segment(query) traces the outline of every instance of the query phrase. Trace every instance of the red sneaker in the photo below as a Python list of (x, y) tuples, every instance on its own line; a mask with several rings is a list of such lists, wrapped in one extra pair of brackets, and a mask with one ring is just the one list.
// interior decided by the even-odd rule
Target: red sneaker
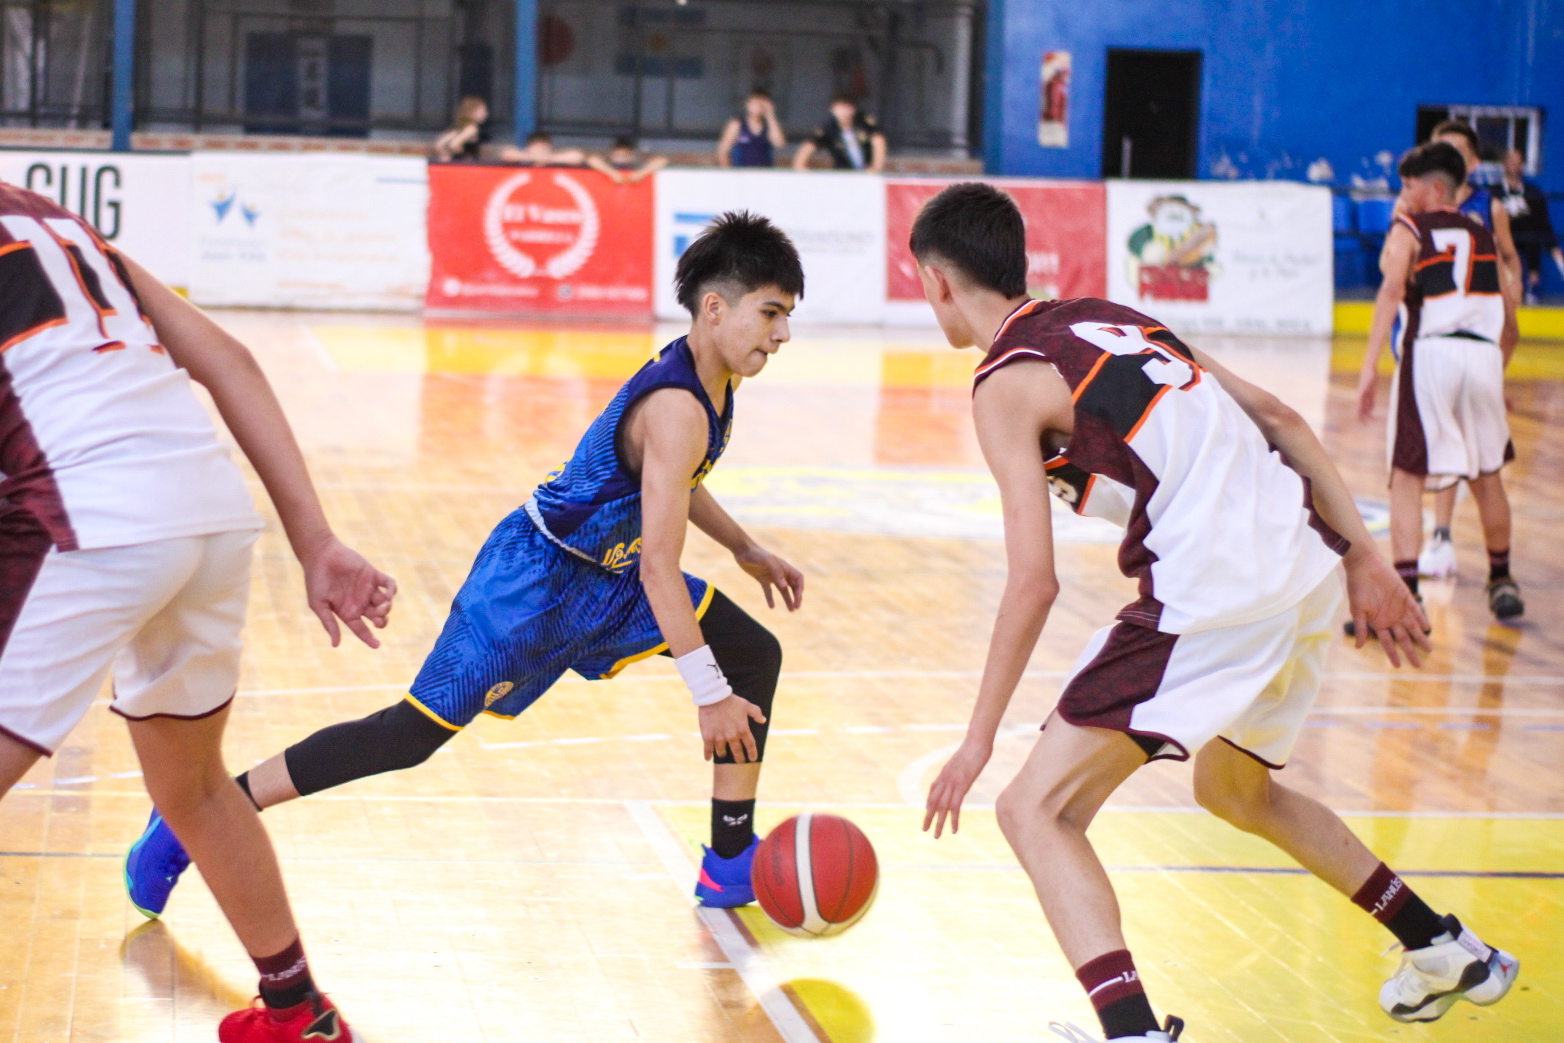
[(230, 1014), (220, 1023), (218, 1033), (219, 1043), (365, 1043), (364, 1039), (346, 1023), (329, 999), (322, 995), (316, 994), (303, 1003), (291, 1008), (276, 1011), (268, 1008), (256, 998), (250, 1008)]

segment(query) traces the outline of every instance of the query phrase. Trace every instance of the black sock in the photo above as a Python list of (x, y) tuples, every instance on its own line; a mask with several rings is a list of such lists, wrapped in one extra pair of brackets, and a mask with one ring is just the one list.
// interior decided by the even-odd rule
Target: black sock
[(1396, 571), (1414, 595), (1418, 594), (1419, 590), (1418, 564), (1416, 559), (1396, 560), (1394, 566)]
[(1436, 540), (1441, 540), (1445, 542), (1451, 542), (1451, 529), (1447, 526), (1436, 526), (1433, 530), (1433, 538)]
[(1145, 993), (1141, 992), (1121, 999), (1100, 1009), (1097, 1013), (1104, 1032), (1105, 1039), (1109, 1040), (1129, 1036), (1143, 1036), (1159, 1028), (1153, 1010)]
[(1489, 582), (1494, 583), (1511, 579), (1510, 564), (1510, 549), (1496, 552), (1491, 550), (1488, 553), (1490, 564), (1490, 573)]
[(1427, 948), (1435, 938), (1448, 932), (1448, 925), (1384, 863), (1380, 863), (1372, 875), (1352, 897), (1352, 901), (1369, 913), (1394, 934), (1404, 947), (1409, 950)]
[(258, 812), (262, 810), (260, 806), (255, 800), (252, 794), (248, 777), (248, 771), (242, 773), (234, 778), (235, 782)]
[(753, 819), (755, 800), (727, 801), (713, 798), (712, 803), (711, 832), (711, 846), (718, 856), (725, 859), (733, 858), (747, 849), (754, 835)]
[(259, 992), (267, 1007), (282, 1010), (294, 1007), (304, 1002), (316, 991), (300, 941), (296, 939), (288, 948), (272, 957), (251, 957), (260, 974)]

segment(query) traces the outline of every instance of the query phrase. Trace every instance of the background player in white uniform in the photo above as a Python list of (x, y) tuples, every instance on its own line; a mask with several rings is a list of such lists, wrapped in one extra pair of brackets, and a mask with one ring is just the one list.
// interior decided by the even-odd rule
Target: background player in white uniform
[(1009, 570), (968, 735), (930, 789), (924, 827), (958, 826), (961, 802), (991, 755), (993, 738), (1057, 595), (1048, 494), (1050, 485), (1078, 511), (1116, 518), (1126, 525), (1120, 569), (1140, 582), (1140, 597), (1089, 643), (1027, 763), (997, 801), (998, 822), (1033, 882), (1050, 924), (1111, 1039), (1166, 1040), (1179, 1034), (1175, 1018), (1160, 1032), (1120, 929), (1118, 903), (1085, 831), (1108, 796), (1149, 758), (1195, 758), (1195, 798), (1212, 813), (1275, 844), (1385, 924), (1406, 947), (1402, 969), (1381, 989), (1381, 1006), (1398, 1021), (1434, 1020), (1460, 998), (1495, 1003), (1516, 975), (1514, 958), (1486, 946), (1451, 917), (1439, 917), (1320, 803), (1274, 782), (1318, 691), (1329, 632), (1345, 586), (1354, 618), (1373, 623), (1393, 664), (1426, 648), (1422, 612), (1375, 549), (1344, 484), (1306, 423), (1274, 397), (1242, 381), (1144, 315), (1101, 300), (1033, 301), (1025, 293), (1025, 233), (1015, 203), (989, 185), (949, 187), (923, 207), (910, 238), (927, 296), (951, 345), (988, 345), (972, 404), (980, 445), (1001, 489)]
[(113, 676), (112, 710), (127, 719), (149, 791), (201, 867), (207, 883), (259, 970), (266, 1009), (238, 1012), (225, 1019), (219, 1034), (224, 1043), (358, 1038), (313, 986), (272, 848), (256, 813), (224, 768), (220, 743), (237, 680), (253, 543), (262, 525), (242, 479), (189, 386), (192, 378), (204, 385), (269, 491), (304, 570), (309, 602), (337, 644), (339, 618), (372, 647), (378, 644), (365, 622), (384, 626), (395, 584), (334, 538), (290, 430), (264, 375), (244, 347), (58, 206), (30, 192), (0, 183), (0, 626), (0, 797), (38, 760), (53, 753)]
[(1410, 150), (1399, 164), (1403, 185), (1398, 213), (1381, 255), (1383, 281), (1378, 293), (1358, 391), (1358, 413), (1365, 421), (1372, 416), (1377, 391), (1378, 361), (1400, 314), (1400, 344), (1389, 425), (1392, 557), (1396, 568), (1413, 592), (1417, 593), (1424, 490), (1440, 491), (1465, 480), (1477, 502), (1490, 562), (1488, 593), (1490, 608), (1500, 620), (1521, 616), (1525, 608), (1510, 572), (1511, 516), (1499, 469), (1513, 456), (1503, 393), (1504, 368), (1514, 347), (1505, 335), (1508, 275), (1492, 234), (1478, 222), (1454, 209), (1456, 192), (1464, 183), (1465, 162), (1450, 143), (1435, 142)]

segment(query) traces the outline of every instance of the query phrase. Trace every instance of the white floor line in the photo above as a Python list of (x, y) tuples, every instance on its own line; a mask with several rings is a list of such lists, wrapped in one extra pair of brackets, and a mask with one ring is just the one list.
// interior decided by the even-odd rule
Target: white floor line
[[(698, 908), (697, 913), (732, 966), (758, 1001), (785, 1043), (822, 1043), (778, 984), (764, 957), (745, 937), (727, 910)], [(668, 829), (649, 801), (625, 800), (623, 805), (674, 881), (687, 895), (693, 892), (698, 873), (687, 857), (683, 847)]]

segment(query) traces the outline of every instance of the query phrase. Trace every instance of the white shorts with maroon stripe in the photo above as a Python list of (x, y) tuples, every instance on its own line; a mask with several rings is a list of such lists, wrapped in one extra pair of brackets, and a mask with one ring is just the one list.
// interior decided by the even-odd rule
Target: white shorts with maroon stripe
[(1434, 490), (1499, 471), (1513, 455), (1504, 400), (1504, 360), (1498, 345), (1465, 337), (1431, 336), (1415, 339), (1408, 364), (1398, 365), (1392, 389), (1389, 425), (1391, 466), (1426, 478), (1427, 489)]
[(134, 721), (159, 716), (194, 719), (213, 714), (232, 701), (238, 678), (241, 637), (247, 606), (254, 531), (244, 530), (114, 547), (63, 552), (35, 545), (38, 561), (31, 569), (18, 562), (20, 541), (10, 543), (0, 583), (0, 621), (14, 621), (0, 648), (0, 732), (44, 754), (51, 754), (99, 696), (106, 676), (112, 671), (114, 696), (109, 708)]
[(1122, 621), (1095, 633), (1080, 657), (1060, 697), (1057, 713), (1070, 724), (1119, 730), (1134, 736), (1152, 758), (1186, 759), (1213, 738), (1220, 738), (1272, 768), (1284, 766), (1321, 686), (1325, 659), (1344, 588), (1340, 568), (1332, 571), (1302, 602), (1278, 615), (1252, 623), (1181, 634), (1169, 634)]

